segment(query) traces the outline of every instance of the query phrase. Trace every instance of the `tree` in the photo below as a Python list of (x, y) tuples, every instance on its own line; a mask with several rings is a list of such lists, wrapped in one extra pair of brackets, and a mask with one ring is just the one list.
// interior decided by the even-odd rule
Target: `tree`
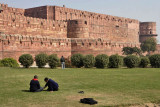
[(141, 55), (141, 49), (137, 47), (132, 47), (134, 48), (130, 47), (124, 47), (122, 51), (123, 51), (123, 54), (128, 55), (136, 54), (137, 55)]
[(149, 54), (152, 50), (153, 53), (156, 49), (156, 47), (157, 43), (155, 38), (150, 38), (146, 39), (141, 45), (141, 48), (143, 52), (146, 52), (146, 50)]
[(141, 49), (137, 47), (133, 47), (132, 50), (132, 54), (141, 55)]
[(130, 47), (124, 47), (122, 51), (124, 53), (122, 54), (128, 55), (132, 54), (132, 48)]

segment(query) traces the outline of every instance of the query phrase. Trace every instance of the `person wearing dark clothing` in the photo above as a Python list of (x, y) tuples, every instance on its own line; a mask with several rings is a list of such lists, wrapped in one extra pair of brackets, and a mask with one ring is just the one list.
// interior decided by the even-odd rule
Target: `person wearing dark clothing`
[(58, 83), (57, 84), (54, 80), (50, 79), (47, 78), (47, 77), (43, 80), (47, 83), (46, 84), (44, 88), (46, 88), (48, 85), (48, 89), (47, 90), (51, 92), (54, 91), (58, 91), (59, 86)]
[(65, 67), (65, 60), (63, 56), (62, 56), (60, 60), (62, 67), (63, 70)]
[(41, 88), (38, 80), (38, 76), (36, 74), (34, 77), (30, 82), (30, 92), (39, 92), (43, 90), (43, 89), (42, 86)]

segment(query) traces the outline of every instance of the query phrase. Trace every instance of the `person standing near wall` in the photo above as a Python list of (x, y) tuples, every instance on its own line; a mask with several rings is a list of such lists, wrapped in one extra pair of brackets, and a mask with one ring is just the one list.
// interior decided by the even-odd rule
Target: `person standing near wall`
[(65, 67), (65, 60), (63, 56), (62, 56), (60, 60), (61, 62), (62, 69), (66, 68)]

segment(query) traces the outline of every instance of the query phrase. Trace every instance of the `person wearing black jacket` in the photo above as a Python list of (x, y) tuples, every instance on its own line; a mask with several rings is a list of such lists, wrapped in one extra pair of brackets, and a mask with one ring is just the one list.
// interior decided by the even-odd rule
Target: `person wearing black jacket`
[(47, 91), (51, 91), (50, 92), (54, 91), (58, 91), (59, 86), (58, 83), (57, 83), (53, 80), (46, 77), (44, 80), (46, 83), (45, 87), (44, 87), (45, 89), (48, 85), (48, 87)]
[(38, 80), (38, 76), (36, 74), (34, 77), (30, 82), (30, 92), (39, 92), (43, 90), (43, 89), (44, 88), (40, 87), (40, 84)]
[(62, 67), (63, 70), (65, 67), (65, 60), (63, 56), (62, 56), (60, 60)]

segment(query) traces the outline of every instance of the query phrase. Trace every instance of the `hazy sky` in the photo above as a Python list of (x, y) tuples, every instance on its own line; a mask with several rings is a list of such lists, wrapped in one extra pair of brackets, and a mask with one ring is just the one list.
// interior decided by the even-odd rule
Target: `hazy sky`
[[(137, 19), (140, 21), (145, 22), (151, 21), (152, 22), (157, 22), (157, 34), (160, 35), (160, 0), (0, 0), (0, 3), (4, 3), (11, 7), (22, 8), (28, 8), (41, 6), (46, 5), (54, 5), (61, 6), (65, 5), (66, 7), (76, 9), (88, 11), (93, 12), (106, 14), (116, 16), (124, 17), (128, 18)], [(157, 37), (159, 42), (160, 44), (160, 36)]]

